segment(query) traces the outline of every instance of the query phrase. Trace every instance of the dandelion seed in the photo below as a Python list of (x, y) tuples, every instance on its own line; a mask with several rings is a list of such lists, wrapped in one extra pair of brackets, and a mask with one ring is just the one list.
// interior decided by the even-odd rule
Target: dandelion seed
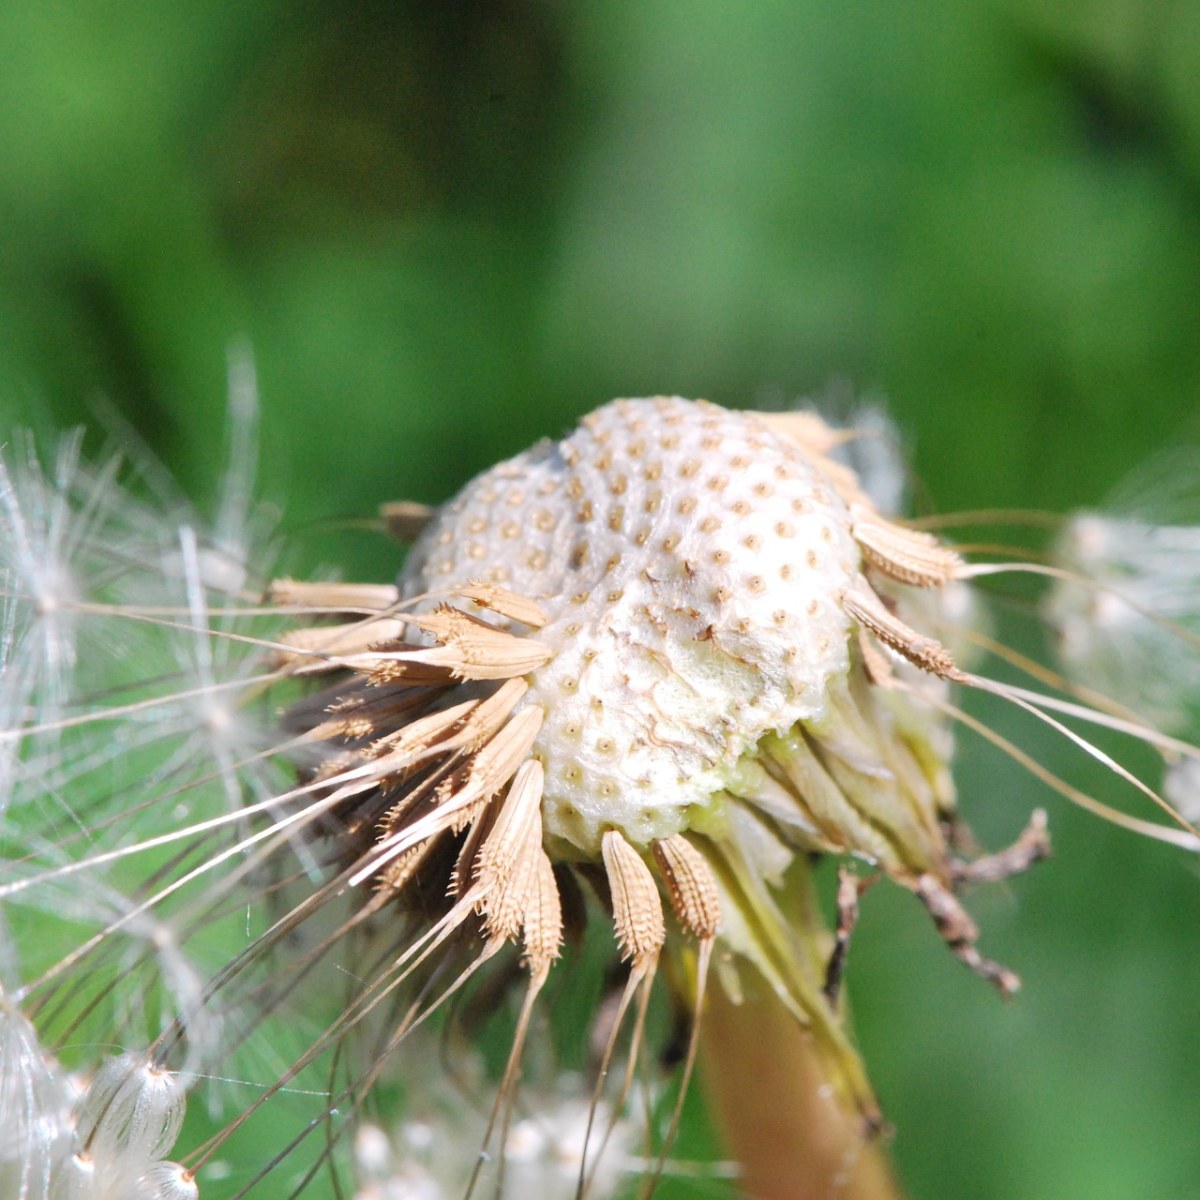
[(5, 1116), (0, 1125), (0, 1194), (20, 1199), (40, 1200), (47, 1196), (55, 1168), (70, 1154), (70, 1113), (73, 1095), (64, 1073), (41, 1045), (34, 1027), (16, 1008), (6, 992), (0, 989), (0, 1112)]
[(104, 1064), (91, 1079), (69, 1079), (39, 1042), (33, 1026), (0, 993), (0, 1111), (5, 1117), (0, 1142), (0, 1188), (14, 1200), (185, 1200), (198, 1192), (185, 1169), (165, 1160), (184, 1118), (184, 1091), (175, 1078), (138, 1055), (123, 1055)]
[[(480, 1115), (465, 1097), (486, 1087), (482, 1060), (469, 1050), (455, 1052), (457, 1089), (437, 1066), (434, 1049), (423, 1038), (406, 1047), (407, 1078), (415, 1080), (404, 1103), (405, 1119), (383, 1126), (373, 1122), (363, 1123), (355, 1133), (354, 1155), (358, 1188), (354, 1200), (451, 1200), (464, 1194), (470, 1172), (470, 1159), (461, 1149), (478, 1141)], [(577, 1078), (559, 1074), (522, 1090), (520, 1115), (512, 1122), (494, 1160), (505, 1160), (505, 1193), (531, 1200), (572, 1200), (583, 1158), (590, 1110)], [(613, 1132), (602, 1168), (593, 1179), (589, 1195), (595, 1200), (616, 1196), (623, 1180), (642, 1166), (637, 1154), (639, 1123), (633, 1116), (618, 1116), (605, 1106), (597, 1115), (605, 1125), (612, 1123)]]
[(173, 1076), (142, 1056), (127, 1054), (110, 1061), (96, 1074), (76, 1114), (76, 1135), (96, 1158), (119, 1161), (125, 1154), (150, 1161), (160, 1159), (173, 1145), (182, 1121), (184, 1103), (182, 1090)]
[(1143, 719), (1171, 732), (1186, 733), (1198, 717), (1196, 698), (1200, 684), (1200, 472), (1200, 458), (1193, 449), (1177, 448), (1172, 454), (1147, 466), (1120, 487), (1104, 510), (1071, 515), (1059, 535), (1056, 557), (1068, 574), (1058, 577), (1044, 605), (1048, 621), (1058, 636), (1059, 649), (1069, 671), (1080, 682), (1126, 704)]
[[(444, 1192), (444, 1177), (407, 1176), (394, 1139), (363, 1115), (430, 1018), (525, 981), (494, 1106), (480, 1124), (481, 1156), (501, 1178), (560, 1153), (584, 1191), (606, 1192), (610, 1160), (624, 1160), (622, 1113), (650, 1038), (650, 1001), (661, 971), (693, 1007), (682, 1083), (696, 1060), (707, 987), (716, 987), (728, 1012), (742, 996), (771, 995), (810, 1036), (825, 1082), (818, 1102), (839, 1120), (848, 1159), (882, 1123), (846, 1023), (838, 992), (860, 886), (844, 879), (836, 944), (811, 896), (810, 858), (829, 853), (860, 861), (918, 898), (953, 954), (1008, 996), (1018, 977), (986, 957), (959, 894), (966, 885), (1014, 875), (1047, 853), (1041, 817), (1012, 848), (969, 862), (948, 768), (955, 722), (985, 735), (1060, 793), (1150, 836), (1195, 850), (1200, 840), (1184, 821), (1117, 812), (1075, 789), (957, 706), (955, 690), (984, 690), (1043, 723), (1165, 810), (1167, 802), (1075, 727), (1086, 721), (1123, 732), (1187, 763), (1197, 751), (1101, 704), (1032, 691), (977, 674), (959, 649), (980, 641), (973, 592), (1004, 565), (969, 561), (941, 540), (898, 521), (871, 497), (896, 492), (894, 473), (849, 449), (854, 436), (809, 414), (736, 414), (702, 402), (663, 398), (613, 402), (557, 444), (546, 443), (482, 475), (438, 512), (390, 507), (391, 527), (416, 541), (395, 584), (280, 580), (252, 597), (248, 435), (235, 455), (240, 483), (213, 530), (192, 512), (162, 515), (123, 496), (108, 475), (99, 501), (75, 485), (44, 527), (83, 531), (74, 541), (98, 551), (94, 515), (114, 513), (129, 546), (157, 548), (144, 599), (97, 599), (84, 575), (61, 593), (66, 624), (41, 640), (37, 667), (7, 700), (15, 871), (0, 886), (2, 902), (51, 915), (56, 897), (84, 882), (111, 901), (102, 915), (64, 907), (46, 944), (20, 946), (25, 972), (13, 995), (57, 1054), (93, 1042), (142, 1046), (96, 1073), (78, 1119), (80, 1171), (120, 1152), (145, 1195), (184, 1198), (263, 1106), (308, 1103), (292, 1142), (274, 1147), (236, 1187), (243, 1196), (324, 1121), (331, 1131), (292, 1189), (349, 1153), (336, 1112), (354, 1126), (363, 1197)], [(606, 914), (612, 958), (627, 962), (581, 1116), (552, 1138), (524, 1122), (518, 1085), (545, 988), (585, 933), (587, 894)], [(177, 1127), (179, 1078), (167, 1068), (267, 1081), (182, 1167), (166, 1161)], [(81, 629), (115, 622), (140, 667), (106, 695), (77, 671)], [(29, 520), (6, 525), (9, 604), (27, 605)], [(680, 1116), (679, 1098), (646, 1173), (660, 1170)], [(239, 366), (233, 388), (245, 401), (250, 377)], [(109, 572), (124, 594), (139, 574)], [(5, 628), (34, 629), (22, 608)], [(113, 727), (132, 753), (112, 752)]]
[(199, 1190), (193, 1177), (179, 1164), (171, 1162), (160, 1162), (152, 1165), (144, 1172), (136, 1185), (146, 1200), (195, 1200), (199, 1195)]

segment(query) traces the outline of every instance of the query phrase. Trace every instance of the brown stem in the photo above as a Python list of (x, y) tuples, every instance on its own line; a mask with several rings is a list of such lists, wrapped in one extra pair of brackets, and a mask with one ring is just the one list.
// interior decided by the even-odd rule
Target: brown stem
[(702, 1069), (711, 1111), (732, 1156), (742, 1165), (741, 1192), (749, 1200), (902, 1200), (879, 1138), (866, 1135), (861, 1116), (846, 1110), (834, 1099), (811, 1037), (763, 985), (735, 1005), (718, 986), (711, 990), (702, 1025)]

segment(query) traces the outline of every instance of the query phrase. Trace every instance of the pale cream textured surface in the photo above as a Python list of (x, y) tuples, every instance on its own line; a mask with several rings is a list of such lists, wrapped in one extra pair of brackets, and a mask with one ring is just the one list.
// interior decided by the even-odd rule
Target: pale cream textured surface
[(767, 733), (824, 718), (829, 680), (847, 672), (850, 623), (839, 601), (860, 568), (845, 506), (797, 447), (769, 431), (752, 415), (676, 398), (616, 401), (598, 410), (562, 442), (541, 445), (479, 476), (440, 511), (411, 552), (400, 586), (407, 597), (474, 577), (489, 579), (539, 601), (551, 619), (536, 636), (555, 656), (533, 672), (526, 703), (543, 705), (547, 717), (534, 749), (547, 770), (543, 814), (547, 836), (592, 857), (606, 828), (618, 828), (639, 846), (683, 830), (729, 779), (739, 759)]

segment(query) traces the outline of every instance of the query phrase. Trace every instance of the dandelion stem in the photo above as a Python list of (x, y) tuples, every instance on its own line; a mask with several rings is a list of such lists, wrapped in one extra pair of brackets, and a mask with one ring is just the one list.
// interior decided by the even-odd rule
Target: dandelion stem
[(864, 1131), (861, 1117), (837, 1102), (810, 1033), (801, 1027), (767, 987), (747, 982), (747, 994), (739, 1005), (718, 987), (710, 993), (701, 1035), (702, 1072), (711, 1110), (732, 1155), (741, 1163), (740, 1192), (757, 1200), (880, 1200), (901, 1200), (883, 1145)]

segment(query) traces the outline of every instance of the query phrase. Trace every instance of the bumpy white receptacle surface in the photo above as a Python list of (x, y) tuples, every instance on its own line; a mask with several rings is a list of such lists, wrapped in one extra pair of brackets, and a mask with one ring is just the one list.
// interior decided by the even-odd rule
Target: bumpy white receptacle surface
[(551, 617), (537, 638), (556, 652), (532, 677), (527, 703), (543, 705), (546, 720), (535, 748), (547, 771), (543, 814), (546, 834), (590, 856), (606, 828), (619, 828), (638, 845), (686, 829), (690, 810), (721, 790), (740, 758), (767, 733), (823, 718), (828, 681), (847, 670), (849, 621), (839, 601), (860, 567), (844, 504), (798, 448), (766, 429), (755, 417), (698, 402), (661, 398), (612, 402), (592, 415), (564, 441), (540, 445), (478, 477), (438, 514), (412, 551), (400, 584), (408, 596), (470, 578), (486, 578), (539, 601)]

